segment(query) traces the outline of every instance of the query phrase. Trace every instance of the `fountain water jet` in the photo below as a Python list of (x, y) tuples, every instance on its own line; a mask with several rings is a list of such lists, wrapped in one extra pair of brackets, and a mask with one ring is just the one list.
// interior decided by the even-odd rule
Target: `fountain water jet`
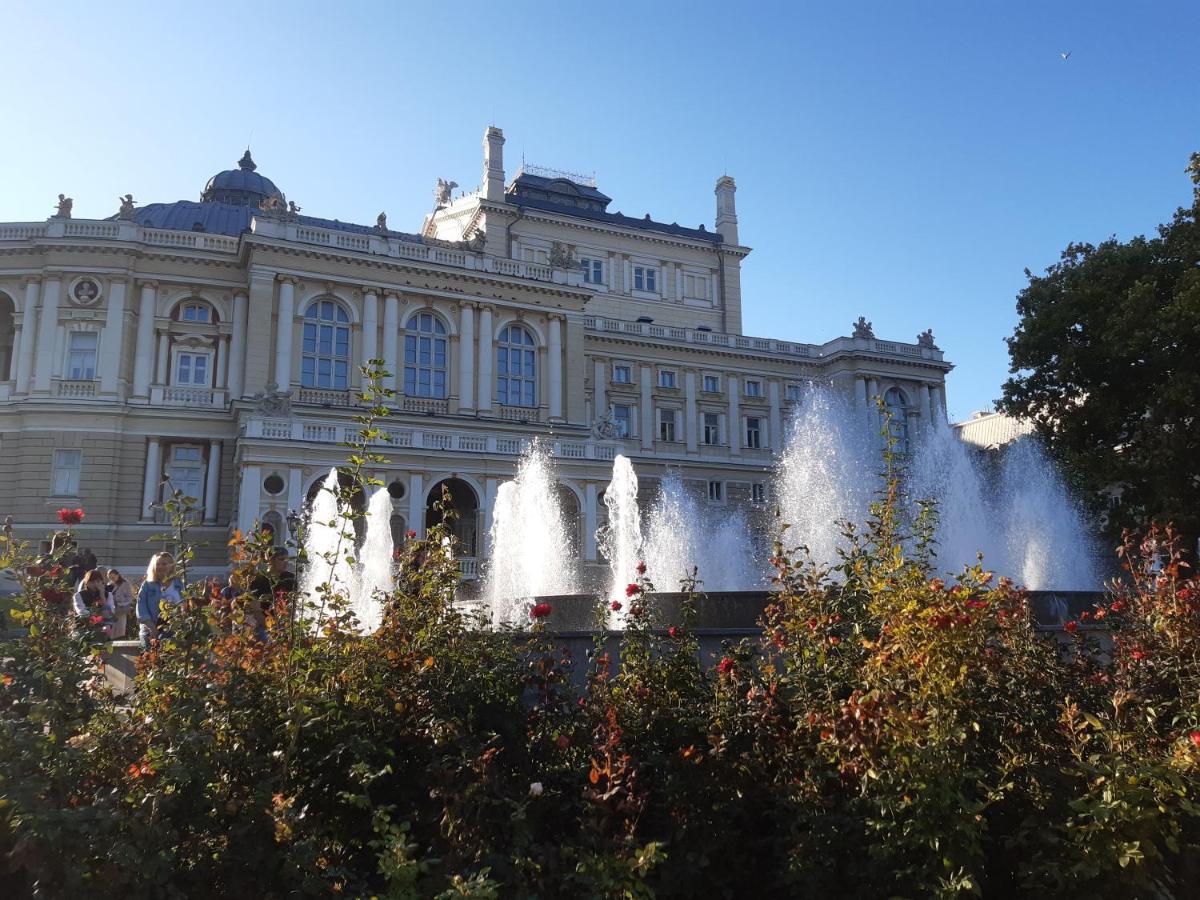
[(363, 630), (369, 633), (377, 630), (382, 622), (383, 607), (377, 595), (390, 593), (394, 585), (394, 549), (391, 529), (392, 499), (386, 488), (378, 488), (371, 497), (366, 514), (366, 536), (357, 559), (353, 589), (350, 597), (352, 608)]
[(624, 602), (625, 588), (636, 576), (636, 567), (641, 557), (643, 539), (640, 512), (637, 501), (638, 493), (638, 480), (631, 461), (622, 454), (614, 458), (612, 479), (604, 494), (604, 502), (608, 515), (608, 523), (597, 535), (601, 551), (609, 563), (612, 578), (608, 592), (609, 599)]
[(355, 551), (355, 534), (350, 521), (338, 500), (339, 472), (334, 467), (311, 502), (304, 543), (307, 559), (307, 565), (300, 584), (300, 593), (319, 608), (324, 605), (317, 589), (323, 584), (328, 584), (333, 592), (349, 598), (357, 580), (346, 557)]
[(519, 460), (515, 479), (498, 486), (490, 535), (491, 557), (486, 576), (486, 590), (495, 622), (521, 623), (527, 621), (525, 598), (542, 595), (574, 593), (578, 589), (573, 549), (569, 537), (549, 454), (539, 442), (533, 441)]

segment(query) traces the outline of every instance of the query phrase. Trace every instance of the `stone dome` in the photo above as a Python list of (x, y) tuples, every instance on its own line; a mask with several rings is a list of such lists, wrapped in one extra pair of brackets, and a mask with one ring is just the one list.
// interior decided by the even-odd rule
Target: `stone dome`
[(201, 196), (201, 202), (215, 202), (238, 206), (258, 207), (261, 202), (269, 197), (278, 197), (282, 203), (287, 199), (271, 180), (255, 171), (257, 167), (248, 148), (238, 163), (238, 168), (219, 172), (209, 180)]

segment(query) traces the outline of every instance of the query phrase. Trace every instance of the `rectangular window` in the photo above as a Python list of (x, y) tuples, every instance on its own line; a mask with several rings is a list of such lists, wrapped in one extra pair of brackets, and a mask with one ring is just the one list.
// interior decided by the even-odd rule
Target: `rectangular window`
[(752, 503), (766, 503), (766, 485), (763, 483), (752, 483), (751, 497)]
[(543, 249), (531, 248), (523, 248), (523, 260), (542, 265), (548, 264), (548, 251)]
[(176, 356), (176, 371), (175, 384), (179, 386), (209, 386), (209, 355), (191, 352), (178, 352)]
[(723, 482), (719, 481), (708, 481), (708, 500), (714, 502), (720, 502), (724, 500)]
[(631, 367), (626, 365), (614, 365), (613, 370), (613, 383), (628, 384), (632, 382), (631, 371)]
[(98, 342), (98, 332), (84, 332), (76, 331), (69, 333), (67, 367), (66, 377), (71, 380), (82, 380), (87, 381), (94, 380), (95, 376)]
[(625, 405), (616, 405), (612, 406), (613, 420), (618, 437), (625, 438), (631, 436), (631, 427), (633, 419), (632, 414), (632, 407)]
[(787, 384), (785, 390), (785, 400), (793, 402), (801, 400), (801, 386), (797, 384)]
[(603, 274), (603, 261), (598, 259), (581, 258), (580, 262), (583, 270), (583, 274), (585, 283), (598, 285), (604, 283)]
[(79, 493), (82, 454), (82, 450), (55, 450), (53, 457), (52, 482), (52, 496), (67, 497), (77, 497)]
[(705, 413), (703, 417), (703, 443), (706, 445), (718, 445), (720, 442), (720, 415), (715, 413)]
[(761, 419), (757, 417), (747, 417), (745, 420), (745, 447), (751, 449), (760, 449), (762, 445), (761, 423)]
[(653, 293), (657, 292), (657, 269), (649, 267), (639, 266), (633, 267), (634, 279), (634, 289), (640, 291)]
[(661, 441), (668, 442), (674, 442), (676, 439), (676, 410), (659, 410), (659, 437)]
[(748, 397), (762, 397), (762, 382), (758, 380), (747, 380), (745, 383), (745, 395)]
[(713, 393), (720, 393), (720, 378), (716, 375), (703, 375), (702, 391)]
[(166, 473), (170, 484), (163, 489), (167, 496), (173, 491), (180, 491), (183, 496), (199, 500), (203, 500), (205, 467), (202, 448), (194, 445), (176, 445), (171, 448)]
[(677, 388), (677, 381), (676, 372), (672, 370), (659, 370), (659, 388)]
[(705, 276), (699, 275), (685, 275), (683, 280), (684, 282), (684, 297), (688, 299), (702, 299), (706, 300), (708, 297), (708, 280)]

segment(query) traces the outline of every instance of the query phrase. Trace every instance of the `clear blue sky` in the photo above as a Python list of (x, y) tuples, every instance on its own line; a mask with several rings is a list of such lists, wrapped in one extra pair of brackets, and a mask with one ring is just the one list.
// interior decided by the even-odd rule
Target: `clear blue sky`
[(1149, 232), (1191, 197), (1184, 166), (1200, 142), (1196, 49), (1200, 42), (1200, 3), (1192, 2), (911, 2), (746, 4), (490, 3), (26, 3), (9, 1), (0, 11), (7, 76), (0, 92), (0, 221), (43, 219), (61, 190), (74, 197), (77, 217), (110, 216), (127, 190), (141, 203), (196, 198), (210, 174), (233, 165), (249, 141), (262, 171), (310, 214), (371, 224), (383, 208), (392, 227), (417, 230), (438, 175), (472, 188), (479, 181), (481, 131), (491, 122), (505, 129), (508, 173), (525, 157), (532, 163), (596, 173), (615, 210), (693, 225), (714, 221), (714, 180), (726, 170), (737, 178), (741, 240), (755, 249), (742, 270), (746, 332), (819, 343), (842, 333), (862, 313), (881, 337), (908, 340), (930, 325), (956, 367), (948, 383), (952, 417), (991, 405), (1007, 372), (1006, 347), (1025, 266), (1040, 272), (1069, 243)]

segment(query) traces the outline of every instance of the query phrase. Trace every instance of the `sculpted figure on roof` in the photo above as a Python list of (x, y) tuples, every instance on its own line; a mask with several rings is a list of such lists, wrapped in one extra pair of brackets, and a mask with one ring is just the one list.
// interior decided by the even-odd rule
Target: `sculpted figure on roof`
[(56, 218), (68, 219), (72, 217), (73, 199), (65, 196), (61, 192), (58, 196), (57, 210), (54, 216)]
[(853, 338), (875, 338), (872, 323), (868, 321), (861, 315), (853, 325)]
[(435, 189), (435, 202), (437, 207), (443, 207), (447, 205), (451, 202), (453, 188), (458, 187), (458, 183), (453, 181), (447, 181), (439, 177)]

